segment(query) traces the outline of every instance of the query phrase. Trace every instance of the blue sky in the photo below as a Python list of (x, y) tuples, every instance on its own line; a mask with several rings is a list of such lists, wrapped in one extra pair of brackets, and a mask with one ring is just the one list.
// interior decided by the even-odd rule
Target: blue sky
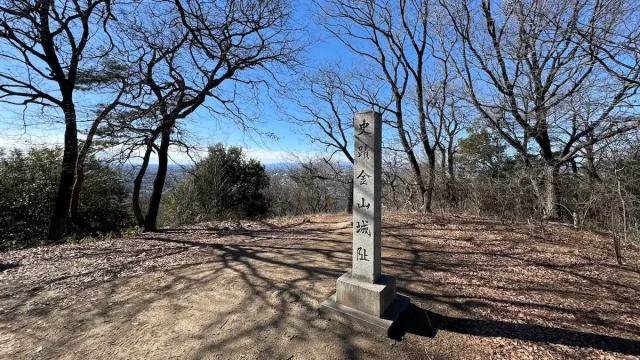
[[(301, 129), (287, 120), (283, 112), (295, 111), (285, 102), (278, 102), (285, 109), (278, 109), (275, 104), (263, 100), (259, 110), (262, 114), (259, 121), (255, 123), (256, 128), (273, 133), (275, 138), (260, 136), (251, 131), (245, 131), (228, 119), (219, 118), (214, 121), (208, 111), (202, 108), (197, 111), (185, 122), (187, 128), (200, 148), (204, 149), (206, 145), (222, 142), (228, 145), (235, 145), (244, 147), (249, 155), (267, 163), (285, 162), (291, 153), (296, 153), (302, 156), (312, 156), (324, 150), (311, 143), (308, 138), (301, 134)], [(62, 145), (63, 124), (55, 124), (50, 121), (41, 121), (41, 114), (37, 108), (31, 108), (25, 111), (23, 107), (0, 104), (0, 147), (8, 148), (15, 147), (24, 149), (30, 146), (49, 145)], [(315, 65), (336, 61), (347, 64), (355, 58), (344, 45), (326, 33), (322, 27), (314, 23), (313, 10), (311, 1), (293, 2), (296, 9), (294, 17), (297, 25), (305, 29), (314, 41), (303, 57), (309, 68), (313, 69)], [(177, 162), (188, 162), (188, 157), (174, 152), (171, 157)], [(296, 81), (295, 75), (281, 79), (284, 84)], [(24, 127), (23, 116), (27, 116), (29, 126)], [(78, 96), (75, 103), (82, 103), (82, 97)], [(0, 67), (4, 65), (0, 59)]]

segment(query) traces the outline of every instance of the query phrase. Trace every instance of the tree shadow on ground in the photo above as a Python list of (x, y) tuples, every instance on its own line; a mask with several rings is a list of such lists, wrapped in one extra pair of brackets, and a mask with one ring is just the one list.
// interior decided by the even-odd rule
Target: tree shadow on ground
[(425, 310), (414, 304), (411, 304), (392, 333), (392, 338), (399, 340), (408, 333), (423, 337), (434, 338), (439, 331), (445, 331), (484, 337), (496, 337), (570, 346), (574, 347), (587, 348), (638, 356), (640, 355), (640, 341), (611, 336), (522, 323), (477, 319), (471, 319), (448, 316), (429, 310)]
[[(0, 320), (0, 326), (19, 320), (27, 330), (40, 321), (53, 331), (37, 328), (26, 335), (36, 345), (45, 344), (45, 349), (38, 355), (56, 357), (56, 352), (77, 348), (76, 356), (91, 354), (91, 346), (108, 340), (113, 348), (131, 347), (131, 337), (135, 335), (141, 344), (167, 344), (166, 352), (174, 351), (176, 341), (197, 350), (193, 357), (254, 351), (256, 358), (287, 358), (315, 344), (317, 348), (306, 353), (319, 358), (323, 353), (350, 359), (375, 354), (380, 358), (403, 358), (411, 341), (401, 342), (391, 354), (379, 338), (362, 336), (361, 332), (317, 318), (317, 308), (335, 289), (335, 279), (351, 267), (351, 243), (344, 216), (328, 222), (295, 222), (293, 227), (258, 226), (251, 224), (224, 232), (201, 226), (196, 229), (172, 229), (108, 246), (101, 244), (81, 245), (42, 262), (44, 270), (62, 266), (55, 261), (72, 259), (58, 272), (42, 273), (38, 285), (44, 290), (16, 292), (4, 289), (0, 296), (14, 299)], [(459, 225), (457, 218), (445, 229), (407, 216), (383, 228), (383, 271), (397, 277), (400, 292), (410, 296), (414, 304), (403, 321), (402, 335), (417, 336), (421, 354), (438, 331), (489, 338), (513, 339), (638, 355), (638, 341), (624, 338), (638, 338), (638, 290), (631, 278), (620, 278), (620, 268), (608, 261), (607, 254), (549, 253), (536, 239), (503, 227), (490, 229), (492, 222), (481, 221), (482, 228), (450, 229)], [(68, 291), (79, 295), (71, 308), (49, 306), (54, 300), (44, 297), (48, 290), (60, 290), (70, 280), (81, 285)], [(152, 333), (160, 328), (183, 329), (189, 321), (200, 326), (193, 331), (176, 333), (177, 339), (160, 340)], [(95, 336), (93, 345), (85, 335), (104, 323), (108, 328), (105, 338)], [(141, 267), (149, 269), (142, 273), (131, 272)], [(154, 320), (157, 314), (168, 315), (161, 320)], [(68, 272), (77, 265), (81, 272)]]
[(18, 263), (0, 263), (0, 273), (9, 269), (13, 269), (22, 266)]

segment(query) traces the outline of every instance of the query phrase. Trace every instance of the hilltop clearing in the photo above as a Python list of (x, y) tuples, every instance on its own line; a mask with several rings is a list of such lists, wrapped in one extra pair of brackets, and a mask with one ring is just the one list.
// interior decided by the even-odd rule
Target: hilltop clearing
[(132, 238), (81, 244), (37, 248), (0, 254), (0, 358), (155, 359), (183, 358), (258, 359), (559, 359), (637, 358), (640, 354), (640, 253), (624, 248), (627, 265), (617, 266), (610, 238), (553, 224), (533, 231), (526, 224), (507, 225), (485, 219), (466, 217), (424, 217), (418, 214), (388, 214), (384, 215), (382, 271), (397, 277), (398, 291), (410, 296), (413, 304), (402, 331), (393, 339), (386, 339), (317, 316), (319, 304), (335, 291), (335, 280), (351, 266), (351, 227), (349, 215), (329, 215), (276, 219), (264, 222), (224, 222), (169, 229)]

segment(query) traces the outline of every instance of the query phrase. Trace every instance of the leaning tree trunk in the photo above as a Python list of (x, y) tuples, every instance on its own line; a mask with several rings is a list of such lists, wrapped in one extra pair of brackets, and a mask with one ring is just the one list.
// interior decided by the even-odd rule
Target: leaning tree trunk
[(170, 141), (171, 130), (172, 126), (166, 126), (161, 132), (161, 142), (158, 151), (158, 169), (154, 183), (147, 213), (144, 220), (143, 231), (157, 231), (157, 219), (164, 185), (166, 178), (168, 167), (168, 153)]
[(71, 204), (71, 219), (74, 224), (80, 225), (84, 225), (79, 215), (80, 201), (80, 196), (85, 178), (85, 164), (92, 142), (94, 136), (98, 129), (98, 127), (101, 121), (96, 119), (93, 123), (87, 134), (87, 136), (79, 153), (76, 166), (76, 178), (73, 190)]
[(559, 175), (559, 167), (555, 164), (551, 164), (547, 163), (544, 167), (544, 207), (543, 218), (546, 220), (553, 220), (558, 218), (557, 207), (557, 198), (558, 186), (557, 179)]
[(147, 145), (141, 166), (134, 180), (134, 185), (132, 195), (132, 209), (136, 222), (139, 227), (144, 227), (144, 216), (141, 208), (139, 199), (140, 195), (141, 186), (149, 163), (150, 158), (153, 148), (153, 144), (155, 140), (155, 137), (151, 137), (148, 141)]
[(71, 219), (74, 224), (84, 225), (79, 215), (80, 201), (80, 196), (85, 178), (85, 163), (95, 135), (103, 119), (112, 111), (116, 108), (117, 102), (122, 94), (122, 91), (114, 102), (101, 111), (93, 122), (91, 127), (88, 132), (87, 136), (79, 153), (76, 168), (76, 180), (73, 189), (71, 204)]
[(75, 178), (76, 165), (78, 154), (76, 113), (74, 106), (71, 101), (67, 101), (67, 104), (64, 110), (65, 120), (64, 149), (61, 172), (56, 200), (49, 224), (47, 236), (47, 241), (57, 241), (64, 237), (65, 233)]

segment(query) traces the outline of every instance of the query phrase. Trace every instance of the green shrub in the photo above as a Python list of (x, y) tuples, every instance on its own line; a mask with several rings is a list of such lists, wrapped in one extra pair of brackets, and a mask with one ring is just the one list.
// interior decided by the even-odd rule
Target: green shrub
[[(8, 153), (0, 151), (0, 249), (19, 248), (39, 245), (43, 243), (52, 209), (56, 198), (62, 153), (60, 149), (45, 149), (32, 149), (26, 152), (14, 150)], [(80, 228), (68, 227), (75, 233), (74, 237), (118, 231), (131, 225), (131, 219), (126, 204), (127, 194), (120, 172), (101, 163), (92, 157), (86, 167), (86, 178), (80, 199), (81, 203), (80, 213), (83, 221), (86, 225)]]
[(0, 155), (0, 239), (2, 248), (35, 246), (44, 238), (56, 195), (61, 152), (57, 150), (38, 149), (25, 153), (13, 149), (7, 156), (3, 151)]
[(209, 148), (208, 156), (197, 164), (194, 169), (183, 178), (177, 180), (169, 186), (172, 190), (164, 197), (161, 218), (162, 224), (183, 224), (218, 219), (233, 219), (260, 218), (266, 216), (269, 210), (269, 205), (264, 193), (269, 183), (269, 178), (263, 165), (255, 159), (246, 159), (240, 147), (232, 147), (226, 148), (221, 143)]

